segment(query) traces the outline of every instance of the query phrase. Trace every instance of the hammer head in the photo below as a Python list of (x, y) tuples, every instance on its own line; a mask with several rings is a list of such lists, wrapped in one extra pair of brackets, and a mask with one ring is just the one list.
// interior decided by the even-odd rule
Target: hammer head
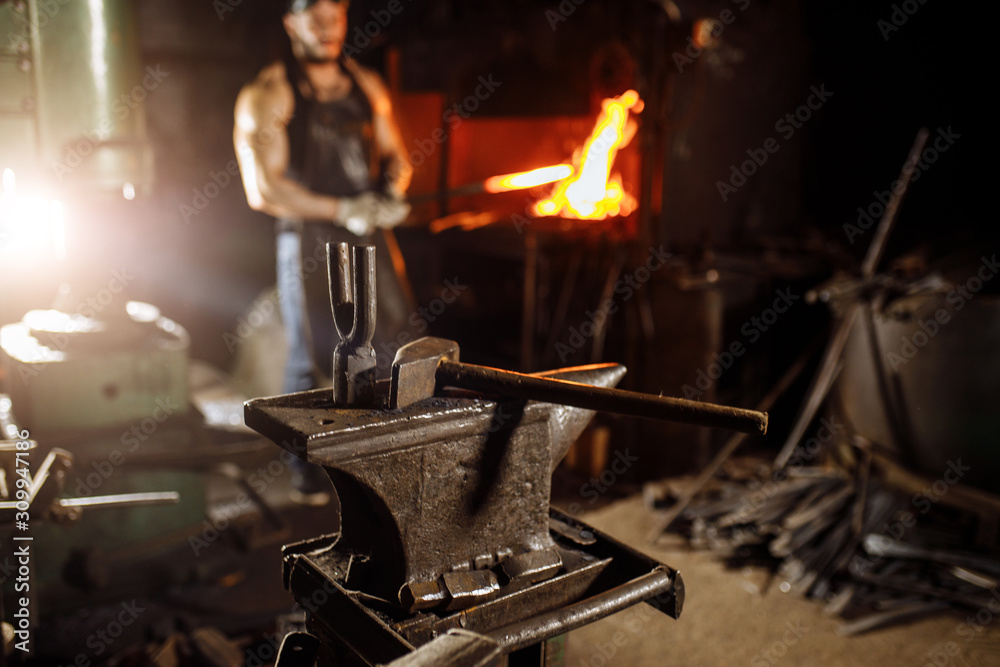
[(401, 408), (424, 399), (434, 396), (436, 381), (436, 370), (441, 360), (459, 361), (459, 347), (457, 342), (441, 338), (425, 337), (402, 346), (397, 352), (392, 366), (390, 392), (390, 408)]

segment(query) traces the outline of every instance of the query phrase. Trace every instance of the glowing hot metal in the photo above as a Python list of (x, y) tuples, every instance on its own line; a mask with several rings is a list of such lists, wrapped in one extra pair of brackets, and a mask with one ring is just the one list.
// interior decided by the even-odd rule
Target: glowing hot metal
[(599, 220), (614, 216), (630, 214), (636, 205), (636, 199), (624, 191), (619, 175), (611, 175), (611, 169), (618, 151), (631, 137), (628, 127), (629, 114), (641, 112), (642, 102), (635, 90), (629, 90), (618, 97), (605, 100), (601, 117), (584, 146), (579, 161), (579, 173), (560, 182), (551, 196), (537, 203), (533, 209), (534, 214), (540, 216), (554, 216), (590, 220)]
[(573, 166), (566, 164), (561, 164), (519, 173), (489, 177), (484, 183), (485, 192), (496, 193), (520, 189), (525, 189), (564, 180), (573, 174)]

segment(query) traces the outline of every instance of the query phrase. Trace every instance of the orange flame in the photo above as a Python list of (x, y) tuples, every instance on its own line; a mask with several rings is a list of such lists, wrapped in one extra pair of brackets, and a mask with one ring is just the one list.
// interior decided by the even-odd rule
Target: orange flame
[(490, 193), (496, 193), (520, 189), (525, 189), (559, 181), (571, 176), (573, 172), (573, 166), (566, 164), (561, 164), (513, 174), (494, 176), (486, 180), (484, 186), (486, 191)]
[(637, 113), (641, 112), (643, 104), (636, 91), (630, 90), (618, 97), (604, 100), (602, 114), (584, 146), (579, 163), (579, 174), (563, 180), (558, 184), (551, 196), (537, 203), (533, 209), (534, 214), (540, 216), (554, 216), (590, 220), (601, 220), (610, 216), (629, 215), (636, 206), (636, 199), (624, 191), (619, 174), (611, 175), (611, 168), (618, 151), (625, 140), (626, 124), (629, 119), (629, 112)]

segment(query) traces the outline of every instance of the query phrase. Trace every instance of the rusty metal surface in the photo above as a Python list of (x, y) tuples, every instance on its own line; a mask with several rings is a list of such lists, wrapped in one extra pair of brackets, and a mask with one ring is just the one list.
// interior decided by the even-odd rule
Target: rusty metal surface
[(676, 619), (682, 611), (685, 587), (678, 572), (557, 511), (551, 510), (553, 524), (561, 526), (561, 531), (586, 530), (592, 541), (586, 548), (556, 532), (552, 534), (562, 565), (557, 576), (535, 583), (513, 580), (501, 587), (501, 594), (489, 602), (456, 612), (408, 613), (368, 594), (371, 581), (381, 575), (373, 561), (361, 558), (341, 548), (339, 533), (290, 546), (284, 549), (286, 585), (311, 613), (310, 631), (350, 665), (377, 665), (401, 657), (454, 629), (464, 629), (494, 638), (503, 648), (505, 653), (558, 636), (569, 630), (645, 600)]
[(561, 557), (553, 548), (514, 556), (505, 560), (501, 565), (501, 571), (507, 581), (525, 581), (532, 583), (548, 579), (555, 575), (563, 565)]
[(436, 376), (438, 365), (443, 361), (459, 361), (459, 347), (456, 342), (439, 338), (426, 337), (402, 346), (396, 353), (392, 367), (389, 407), (395, 408), (404, 407), (435, 395), (437, 384)]
[[(447, 572), (474, 568), (477, 560), (497, 563), (516, 554), (552, 548), (548, 518), (552, 468), (592, 418), (592, 412), (549, 403), (432, 398), (399, 410), (336, 410), (327, 389), (249, 402), (246, 413), (247, 424), (293, 452), (305, 450), (307, 460), (327, 468), (342, 503), (342, 548), (374, 556), (384, 574), (374, 594), (397, 602), (403, 585), (436, 581)], [(564, 377), (600, 384), (618, 381), (624, 369), (613, 366), (564, 373)]]
[(552, 636), (573, 630), (654, 597), (663, 594), (674, 595), (674, 580), (669, 569), (665, 566), (637, 579), (607, 591), (602, 595), (575, 603), (548, 613), (517, 622), (494, 631), (490, 636), (506, 649), (515, 650), (529, 646)]

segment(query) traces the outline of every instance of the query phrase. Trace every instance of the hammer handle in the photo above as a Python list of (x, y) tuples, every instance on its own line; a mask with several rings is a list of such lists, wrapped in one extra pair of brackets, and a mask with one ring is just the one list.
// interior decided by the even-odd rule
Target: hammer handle
[(632, 416), (672, 421), (732, 430), (757, 435), (766, 434), (768, 416), (763, 412), (699, 402), (678, 398), (658, 396), (623, 390), (599, 387), (553, 378), (537, 376), (447, 360), (442, 360), (437, 367), (435, 378), (438, 389), (448, 386), (490, 394), (527, 400), (534, 400)]

